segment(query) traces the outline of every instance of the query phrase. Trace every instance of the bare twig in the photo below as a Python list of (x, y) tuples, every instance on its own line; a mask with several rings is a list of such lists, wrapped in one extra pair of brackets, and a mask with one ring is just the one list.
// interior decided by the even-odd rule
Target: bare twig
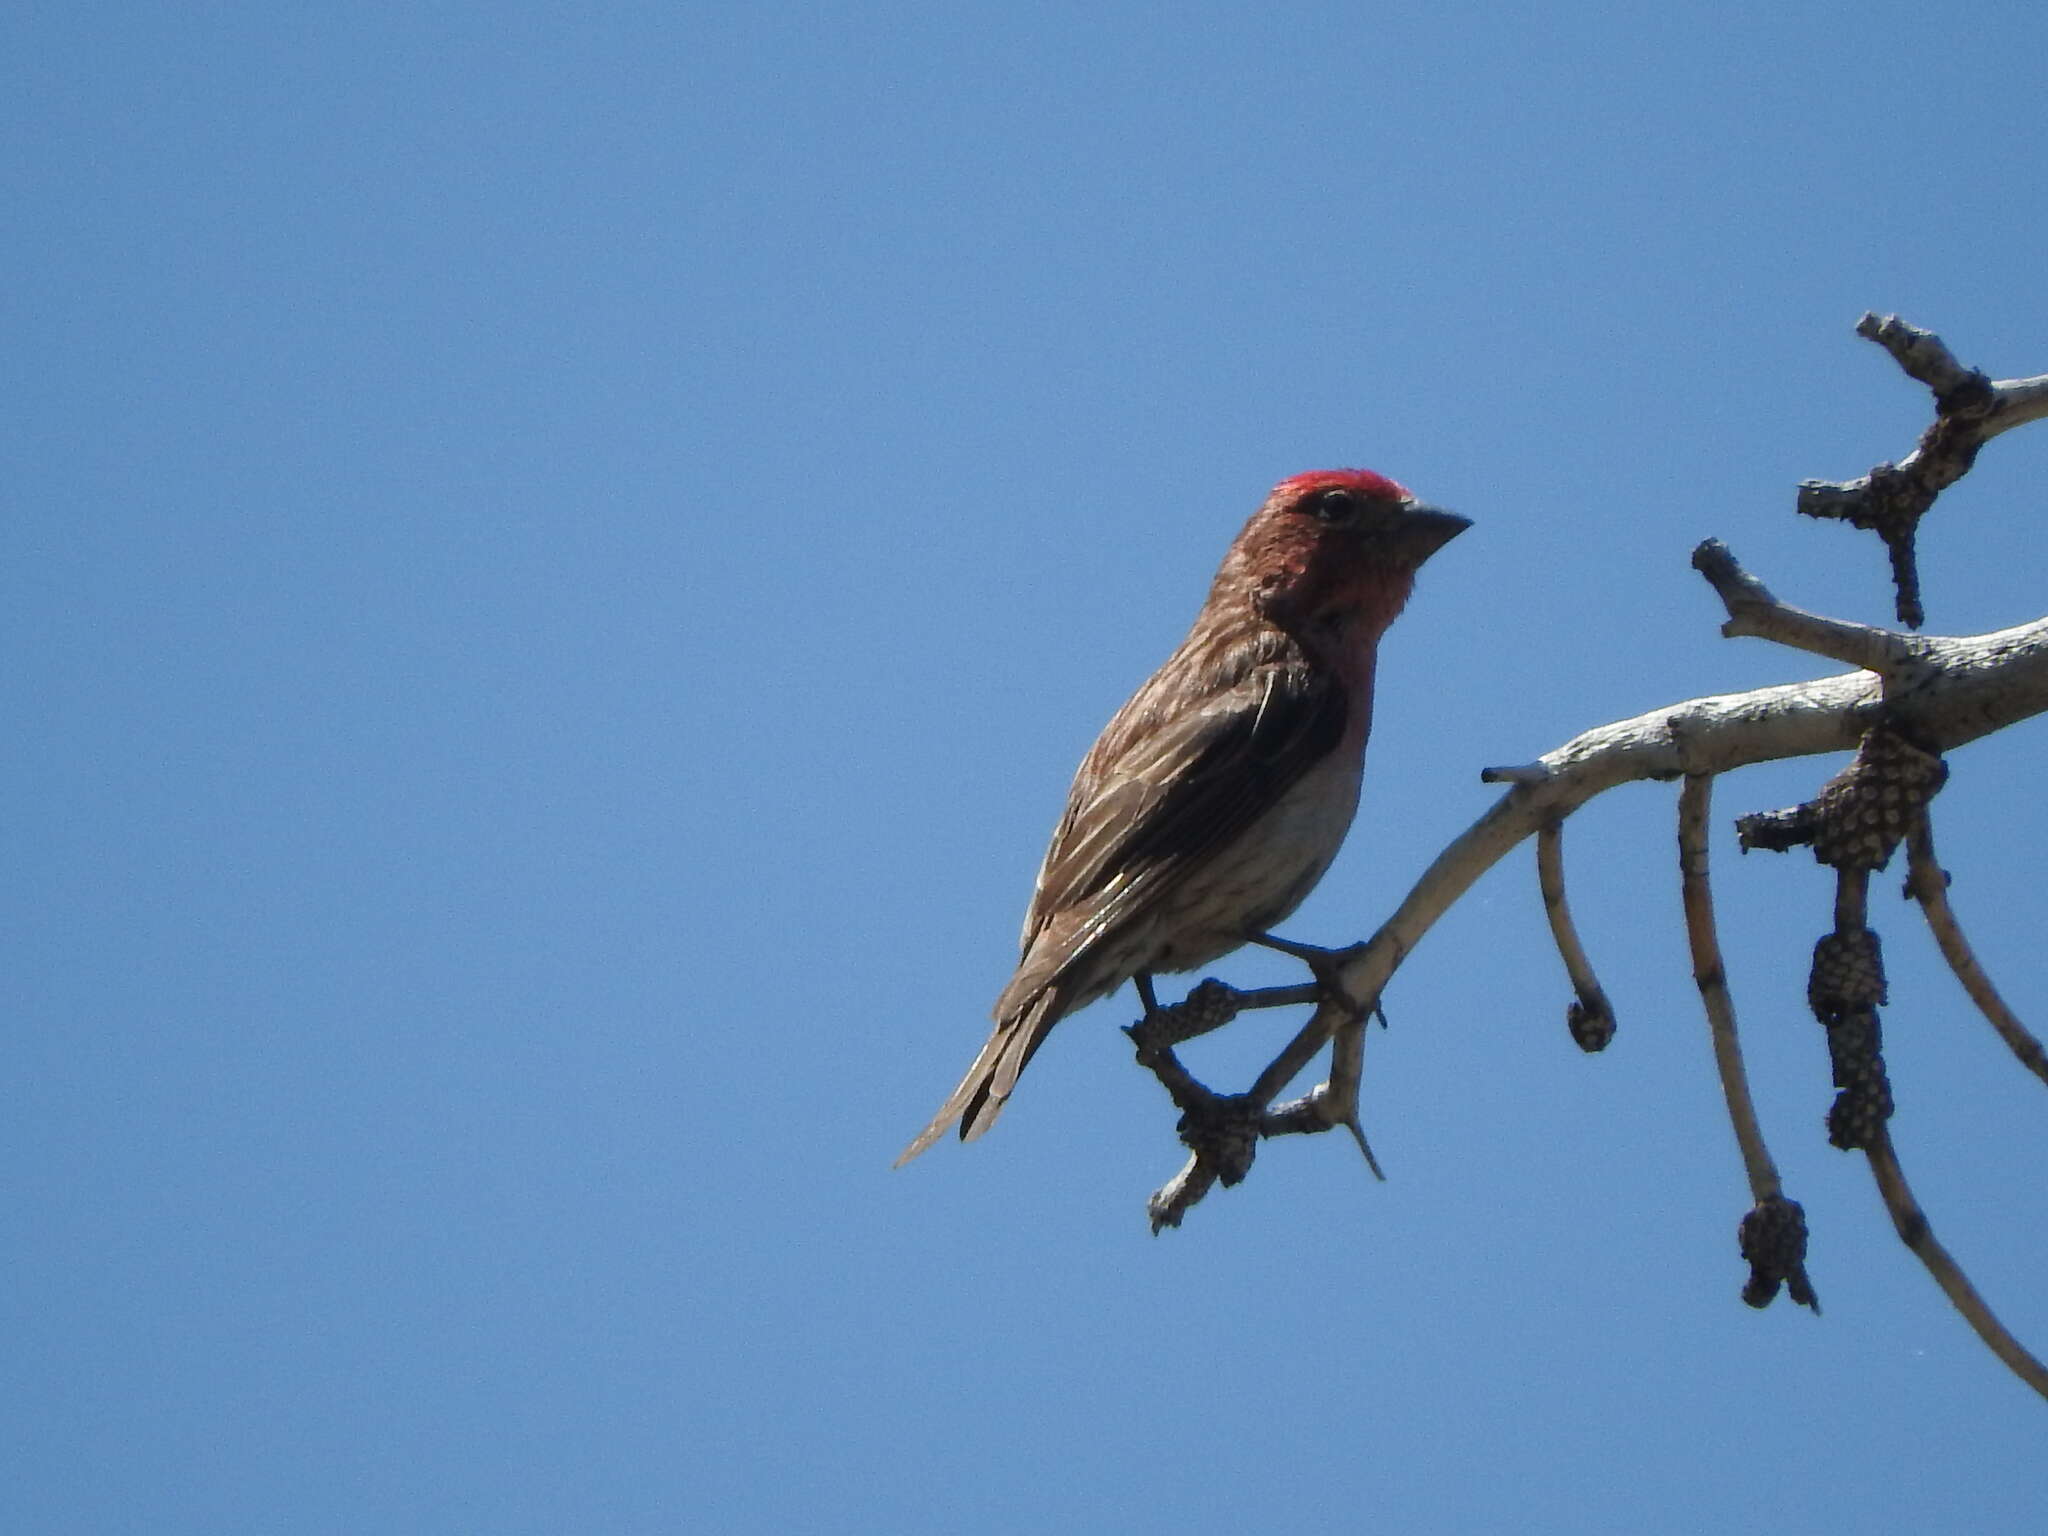
[(1195, 1109), (1215, 1096), (1186, 1070), (1171, 1046), (1154, 1042), (1140, 1036), (1140, 1026), (1135, 1025), (1125, 1028), (1136, 1044), (1139, 1063), (1151, 1071), (1165, 1089), (1176, 1106), (1185, 1113)]
[(2048, 374), (2031, 378), (1998, 381), (1993, 385), (2002, 402), (1986, 436), (1994, 435), (2026, 423), (2048, 417)]
[(1190, 1158), (1186, 1165), (1148, 1200), (1148, 1213), (1152, 1231), (1155, 1235), (1166, 1227), (1179, 1227), (1187, 1210), (1202, 1199), (1216, 1182), (1216, 1174), (1198, 1158)]
[(1885, 543), (1892, 563), (1899, 620), (1914, 630), (1924, 621), (1914, 544), (1918, 522), (1942, 491), (1966, 474), (1984, 443), (2001, 432), (2048, 415), (2048, 376), (1995, 382), (1957, 362), (1936, 334), (1908, 325), (1897, 317), (1865, 313), (1856, 332), (1884, 347), (1908, 375), (1929, 386), (1935, 395), (1937, 415), (1913, 451), (1896, 464), (1880, 464), (1858, 480), (1845, 482), (1807, 481), (1798, 488), (1797, 510), (1804, 515), (1841, 520), (1878, 533)]
[(1783, 1194), (1780, 1176), (1764, 1140), (1747, 1079), (1733, 1005), (1717, 935), (1709, 871), (1709, 843), (1712, 777), (1691, 773), (1683, 780), (1678, 807), (1678, 840), (1682, 901), (1694, 976), (1708, 1020), (1717, 1069), (1729, 1117), (1743, 1159), (1754, 1202), (1738, 1226), (1739, 1250), (1752, 1269), (1741, 1295), (1746, 1304), (1760, 1308), (1774, 1300), (1782, 1285), (1795, 1303), (1819, 1313), (1820, 1304), (1805, 1268), (1807, 1233), (1803, 1209)]
[(1865, 1150), (1878, 1188), (1900, 1239), (1924, 1264), (1956, 1308), (1989, 1348), (2024, 1382), (2044, 1397), (2048, 1397), (2048, 1369), (2003, 1326), (1942, 1244), (1935, 1237), (1906, 1180), (1887, 1130), (1881, 1132)]
[(2044, 1082), (2048, 1082), (2048, 1055), (2039, 1039), (2026, 1028), (1997, 991), (1965, 937), (1947, 898), (1948, 877), (1937, 860), (1929, 821), (1925, 817), (1908, 840), (1909, 871), (1907, 891), (1918, 902), (1941, 951), (1962, 986), (2021, 1063)]
[(1342, 1127), (1349, 1131), (1376, 1179), (1384, 1182), (1386, 1177), (1364, 1133), (1358, 1112), (1358, 1091), (1363, 1042), (1363, 1024), (1340, 1026), (1336, 1034), (1330, 1079), (1299, 1098), (1267, 1110), (1260, 1123), (1260, 1136), (1268, 1139), (1291, 1134), (1316, 1134)]
[(1882, 346), (1908, 376), (1925, 385), (1938, 397), (1950, 395), (1982, 376), (1960, 364), (1937, 334), (1907, 324), (1896, 315), (1881, 317), (1867, 311), (1857, 323), (1857, 334)]
[[(1929, 387), (1939, 404), (1971, 391), (1984, 375), (1959, 363), (1936, 333), (1912, 326), (1895, 315), (1880, 317), (1868, 312), (1858, 321), (1857, 333), (1883, 347), (1909, 376)], [(1993, 400), (1978, 422), (1980, 440), (1987, 440), (2020, 425), (2048, 416), (2048, 374), (2031, 378), (1988, 381)]]
[(1584, 1051), (1597, 1052), (1610, 1043), (1617, 1027), (1612, 1008), (1590, 965), (1571, 918), (1567, 900), (1562, 857), (1562, 821), (1545, 823), (1537, 832), (1537, 861), (1540, 892), (1555, 942), (1576, 994), (1567, 1014), (1567, 1025), (1572, 1038)]
[(1849, 878), (1838, 879), (1835, 900), (1835, 919), (1837, 931), (1855, 931), (1867, 928), (1868, 896), (1868, 869), (1845, 873)]
[(1780, 602), (1761, 582), (1744, 570), (1721, 540), (1707, 539), (1695, 548), (1691, 564), (1711, 583), (1730, 617), (1720, 631), (1726, 638), (1755, 637), (1767, 639), (1802, 651), (1886, 674), (1921, 658), (1923, 647), (1911, 637), (1859, 624), (1825, 618)]
[(1782, 1194), (1781, 1178), (1764, 1140), (1748, 1084), (1733, 1007), (1718, 943), (1709, 875), (1708, 839), (1712, 778), (1705, 774), (1688, 774), (1679, 798), (1679, 845), (1683, 906), (1694, 975), (1709, 1023), (1716, 1063), (1728, 1110), (1754, 1199), (1760, 1202)]
[(1689, 773), (1683, 783), (1678, 804), (1678, 838), (1682, 901), (1695, 981), (1702, 998), (1727, 1111), (1741, 1153), (1754, 1203), (1738, 1225), (1739, 1250), (1752, 1269), (1741, 1295), (1746, 1304), (1760, 1309), (1774, 1300), (1782, 1285), (1793, 1302), (1820, 1314), (1820, 1304), (1805, 1267), (1807, 1232), (1802, 1206), (1784, 1195), (1780, 1175), (1767, 1147), (1749, 1087), (1732, 1000), (1718, 940), (1710, 880), (1709, 847), (1712, 777)]
[(1331, 1068), (1325, 1085), (1330, 1103), (1326, 1112), (1333, 1122), (1342, 1124), (1350, 1133), (1375, 1177), (1384, 1182), (1385, 1176), (1364, 1133), (1359, 1112), (1364, 1045), (1369, 1015), (1361, 1014), (1340, 1024), (1334, 1037)]

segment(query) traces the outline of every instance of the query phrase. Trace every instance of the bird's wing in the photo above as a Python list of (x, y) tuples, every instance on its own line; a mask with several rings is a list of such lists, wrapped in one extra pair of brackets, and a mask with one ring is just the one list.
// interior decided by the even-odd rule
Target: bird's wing
[(1251, 669), (1198, 707), (1169, 707), (1183, 686), (1170, 664), (1120, 711), (1083, 762), (1042, 868), (1024, 931), (1024, 960), (996, 1009), (1003, 1016), (1049, 984), (1102, 934), (1141, 915), (1166, 889), (1231, 843), (1310, 769), (1338, 746), (1350, 707), (1344, 691), (1327, 673), (1289, 659)]

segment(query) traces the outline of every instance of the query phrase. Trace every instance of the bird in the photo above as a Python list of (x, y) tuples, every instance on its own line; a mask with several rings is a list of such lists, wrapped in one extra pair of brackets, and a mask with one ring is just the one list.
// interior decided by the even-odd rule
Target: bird
[(1020, 961), (994, 1006), (995, 1028), (959, 1085), (896, 1161), (902, 1167), (958, 1123), (961, 1141), (977, 1139), (997, 1121), (1025, 1067), (1056, 1022), (1134, 980), (1149, 1012), (1153, 973), (1190, 971), (1266, 934), (1298, 907), (1328, 869), (1354, 820), (1370, 726), (1378, 643), (1409, 598), (1417, 569), (1470, 522), (1419, 500), (1401, 484), (1368, 469), (1334, 469), (1297, 474), (1277, 484), (1230, 545), (1188, 636), (1114, 716), (1082, 760), (1038, 875), (1022, 931)]

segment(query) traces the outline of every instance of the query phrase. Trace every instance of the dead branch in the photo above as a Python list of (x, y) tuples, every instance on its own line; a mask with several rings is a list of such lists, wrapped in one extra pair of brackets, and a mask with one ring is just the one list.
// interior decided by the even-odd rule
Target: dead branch
[(1943, 490), (1967, 473), (1984, 442), (2012, 428), (2048, 415), (2048, 375), (1994, 382), (1981, 372), (1961, 366), (1936, 334), (1910, 326), (1897, 317), (1865, 313), (1856, 333), (1882, 346), (1908, 375), (1928, 386), (1935, 396), (1936, 416), (1913, 451), (1897, 463), (1881, 463), (1859, 479), (1845, 482), (1807, 481), (1799, 487), (1796, 510), (1807, 516), (1846, 521), (1852, 526), (1876, 532), (1885, 543), (1892, 564), (1898, 618), (1909, 628), (1918, 629), (1924, 621), (1915, 550), (1917, 524)]
[(2003, 1326), (1932, 1231), (1905, 1178), (1888, 1132), (1881, 1132), (1866, 1153), (1876, 1184), (1901, 1241), (1920, 1259), (1958, 1311), (2000, 1360), (2038, 1394), (2048, 1398), (2048, 1370)]
[(1562, 823), (1554, 822), (1543, 825), (1537, 833), (1537, 861), (1540, 892), (1555, 942), (1576, 995), (1567, 1012), (1567, 1029), (1580, 1048), (1590, 1053), (1603, 1050), (1613, 1039), (1616, 1026), (1612, 1008), (1590, 965), (1575, 928), (1567, 902), (1562, 855)]
[[(1369, 941), (1316, 961), (1318, 1006), (1245, 1094), (1220, 1097), (1186, 1076), (1165, 1040), (1140, 1037), (1140, 1054), (1187, 1109), (1181, 1132), (1195, 1156), (1150, 1202), (1154, 1230), (1174, 1224), (1218, 1182), (1235, 1183), (1248, 1170), (1256, 1137), (1348, 1126), (1365, 1146), (1356, 1116), (1364, 1024), (1389, 980), (1439, 918), (1488, 869), (1526, 837), (1537, 836), (1539, 881), (1554, 936), (1578, 995), (1573, 1016), (1611, 1016), (1570, 921), (1562, 874), (1561, 823), (1585, 802), (1626, 782), (1680, 780), (1680, 852), (1687, 931), (1729, 1113), (1756, 1203), (1739, 1225), (1740, 1250), (1753, 1268), (1743, 1299), (1762, 1307), (1785, 1285), (1796, 1302), (1820, 1310), (1804, 1270), (1806, 1227), (1800, 1206), (1784, 1196), (1751, 1100), (1713, 918), (1706, 834), (1712, 776), (1750, 764), (1858, 748), (1856, 759), (1807, 806), (1742, 819), (1743, 848), (1809, 846), (1837, 875), (1832, 929), (1817, 944), (1807, 997), (1828, 1034), (1838, 1096), (1828, 1118), (1831, 1142), (1865, 1152), (1898, 1231), (1991, 1348), (2027, 1383), (2048, 1397), (2048, 1372), (2003, 1329), (1932, 1232), (1906, 1186), (1886, 1127), (1892, 1100), (1880, 1049), (1878, 1010), (1886, 994), (1877, 935), (1867, 927), (1867, 882), (1901, 840), (1912, 836), (1915, 894), (1959, 976), (2028, 1068), (2048, 1080), (2048, 1056), (1997, 997), (1955, 925), (1925, 826), (1926, 803), (1948, 774), (1943, 754), (2048, 710), (2048, 618), (1979, 637), (1925, 637), (1827, 619), (1781, 602), (1716, 540), (1697, 547), (1692, 561), (1723, 601), (1725, 637), (1755, 636), (1858, 667), (1852, 674), (1683, 702), (1585, 732), (1534, 762), (1485, 770), (1481, 780), (1509, 786), (1491, 808), (1442, 851)], [(1804, 483), (1798, 510), (1877, 530), (1891, 552), (1901, 622), (1916, 630), (1923, 621), (1912, 545), (1918, 519), (1996, 434), (2048, 415), (2048, 376), (1995, 383), (1958, 363), (1934, 334), (1867, 314), (1857, 328), (1936, 394), (1937, 416), (1913, 454), (1851, 483)], [(1275, 1109), (1273, 1099), (1334, 1039), (1329, 1078), (1301, 1098)]]
[(1739, 1225), (1739, 1248), (1753, 1269), (1741, 1295), (1750, 1306), (1766, 1307), (1784, 1285), (1794, 1301), (1819, 1313), (1819, 1302), (1805, 1270), (1806, 1229), (1802, 1207), (1784, 1196), (1779, 1172), (1767, 1148), (1749, 1087), (1732, 1000), (1718, 941), (1709, 871), (1708, 834), (1713, 777), (1693, 773), (1685, 778), (1679, 798), (1678, 831), (1682, 901), (1695, 980), (1708, 1021), (1717, 1068), (1731, 1125), (1741, 1152), (1754, 1203)]
[(1925, 817), (1908, 841), (1909, 867), (1907, 894), (1919, 903), (1938, 947), (1962, 986), (2023, 1066), (2048, 1083), (2048, 1055), (2039, 1039), (2027, 1030), (1993, 985), (1966, 938), (1947, 899), (1948, 877), (1936, 858), (1930, 823)]
[[(1442, 851), (1380, 928), (1347, 959), (1337, 974), (1344, 992), (1370, 1012), (1393, 974), (1448, 908), (1515, 846), (1607, 790), (1642, 780), (1674, 781), (1690, 773), (1719, 773), (1759, 763), (1854, 749), (1885, 710), (1880, 677), (1868, 671), (1685, 701), (1583, 733), (1529, 765), (1481, 773), (1486, 782), (1514, 781), (1494, 805)], [(1908, 721), (1916, 737), (1947, 751), (2048, 710), (2048, 620), (1973, 637), (1915, 637), (1926, 650), (1926, 679), (1890, 707)], [(1247, 1096), (1264, 1111), (1317, 1056), (1350, 1011), (1325, 1001), (1260, 1075)], [(1190, 1165), (1151, 1201), (1155, 1223), (1173, 1226), (1212, 1187)]]
[(1921, 658), (1922, 648), (1911, 638), (1873, 627), (1825, 618), (1779, 602), (1764, 584), (1744, 570), (1721, 541), (1709, 539), (1697, 546), (1691, 562), (1715, 589), (1730, 617), (1720, 630), (1725, 638), (1756, 637), (1883, 674), (1891, 673)]

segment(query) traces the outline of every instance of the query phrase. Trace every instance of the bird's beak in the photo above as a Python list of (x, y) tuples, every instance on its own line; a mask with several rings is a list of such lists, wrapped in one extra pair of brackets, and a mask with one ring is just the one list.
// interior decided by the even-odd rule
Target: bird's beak
[(1417, 567), (1456, 536), (1472, 525), (1470, 519), (1437, 507), (1417, 502), (1407, 506), (1395, 536), (1402, 553)]

